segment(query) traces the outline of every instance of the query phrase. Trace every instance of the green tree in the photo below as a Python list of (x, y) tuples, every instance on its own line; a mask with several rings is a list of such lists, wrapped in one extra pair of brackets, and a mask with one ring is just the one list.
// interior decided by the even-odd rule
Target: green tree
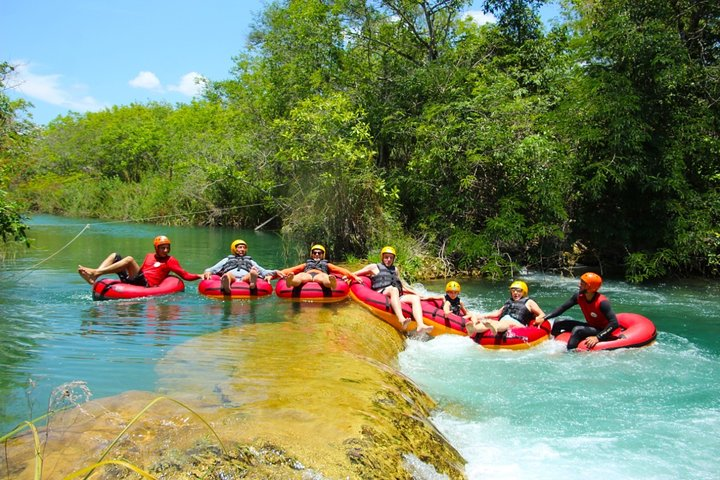
[(26, 235), (27, 226), (24, 222), (18, 206), (7, 198), (7, 188), (21, 167), (23, 156), (34, 133), (34, 127), (29, 118), (24, 116), (31, 105), (23, 100), (12, 100), (5, 91), (12, 87), (8, 82), (14, 70), (13, 66), (4, 61), (0, 65), (0, 235), (4, 242), (15, 241), (28, 242)]
[(707, 272), (718, 252), (718, 183), (720, 140), (718, 133), (720, 86), (718, 79), (719, 7), (716, 2), (676, 2), (612, 0), (574, 2), (578, 19), (572, 26), (578, 34), (576, 72), (558, 119), (565, 131), (565, 137), (577, 153), (575, 217), (577, 221), (573, 235), (587, 244), (597, 256), (612, 263), (628, 262), (629, 279), (638, 280), (681, 271)]
[(363, 122), (363, 112), (355, 108), (345, 95), (338, 94), (325, 97), (312, 97), (302, 102), (292, 111), (287, 119), (279, 119), (276, 123), (278, 146), (274, 164), (277, 175), (286, 180), (282, 197), (288, 208), (283, 213), (283, 233), (298, 243), (308, 246), (320, 242), (330, 247), (336, 256), (349, 254), (362, 255), (382, 237), (382, 233), (387, 225), (382, 213), (384, 181), (373, 168), (373, 154), (368, 126)]

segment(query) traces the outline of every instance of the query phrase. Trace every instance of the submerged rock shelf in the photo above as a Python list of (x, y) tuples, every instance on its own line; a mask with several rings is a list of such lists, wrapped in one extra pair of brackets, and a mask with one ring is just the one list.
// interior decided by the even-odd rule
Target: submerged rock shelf
[[(186, 479), (205, 478), (382, 478), (407, 479), (427, 476), (456, 479), (464, 478), (464, 460), (427, 419), (435, 403), (397, 369), (396, 358), (405, 341), (396, 331), (361, 308), (349, 302), (337, 307), (304, 305), (283, 322), (235, 326), (191, 340), (170, 351), (157, 367), (160, 379), (156, 392), (131, 392), (82, 404), (74, 409), (55, 414), (42, 432), (43, 478), (60, 478), (97, 462), (101, 454), (136, 415), (158, 396), (168, 397), (188, 406), (212, 427), (212, 431), (190, 411), (169, 399), (160, 400), (144, 413), (112, 449), (105, 459), (122, 459), (160, 478)], [(9, 442), (4, 463), (10, 478), (34, 478), (35, 460), (32, 434), (26, 433)], [(93, 478), (138, 478), (137, 474), (121, 466), (100, 467)]]

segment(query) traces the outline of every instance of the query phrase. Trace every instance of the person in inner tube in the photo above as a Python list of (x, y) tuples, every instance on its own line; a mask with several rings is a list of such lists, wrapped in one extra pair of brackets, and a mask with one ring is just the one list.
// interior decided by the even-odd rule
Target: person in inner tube
[(527, 284), (522, 281), (514, 281), (509, 287), (510, 297), (503, 306), (491, 312), (477, 316), (466, 323), (466, 330), (470, 336), (490, 330), (493, 334), (502, 333), (514, 327), (533, 326), (539, 326), (542, 322), (541, 318), (545, 314), (534, 299), (528, 297), (529, 291)]
[(189, 273), (183, 269), (175, 257), (170, 256), (171, 243), (168, 237), (161, 235), (154, 238), (155, 253), (147, 254), (141, 267), (132, 256), (123, 257), (117, 253), (111, 253), (96, 269), (78, 265), (78, 274), (92, 286), (101, 275), (116, 273), (123, 283), (147, 287), (156, 287), (173, 272), (185, 280), (192, 281), (200, 279), (202, 275)]
[(403, 285), (399, 272), (399, 268), (394, 265), (396, 254), (395, 248), (386, 245), (381, 251), (381, 263), (370, 264), (352, 274), (358, 276), (367, 276), (371, 278), (372, 282), (371, 288), (387, 297), (394, 312), (403, 329), (406, 329), (411, 320), (404, 317), (401, 303), (412, 305), (412, 315), (417, 325), (417, 333), (430, 333), (434, 326), (424, 324), (422, 313), (421, 297), (409, 288)]
[(567, 331), (572, 332), (567, 345), (568, 351), (576, 348), (582, 340), (586, 340), (586, 345), (590, 350), (600, 342), (616, 339), (611, 335), (613, 331), (619, 327), (619, 323), (608, 299), (598, 292), (602, 284), (602, 277), (589, 271), (581, 276), (579, 286), (579, 291), (573, 295), (563, 304), (544, 317), (544, 319), (553, 319), (575, 305), (579, 305), (587, 322), (572, 320), (561, 320), (553, 323), (552, 332), (553, 337)]
[(219, 275), (221, 278), (221, 292), (227, 295), (231, 295), (231, 285), (237, 280), (248, 283), (251, 290), (257, 287), (257, 279), (270, 279), (278, 277), (284, 277), (284, 275), (275, 270), (267, 270), (260, 266), (251, 256), (247, 255), (248, 247), (247, 243), (241, 239), (237, 239), (232, 242), (230, 248), (232, 255), (223, 258), (210, 268), (206, 269), (202, 275), (203, 279), (209, 279), (213, 275)]
[(476, 321), (478, 314), (469, 311), (460, 298), (461, 286), (457, 281), (451, 281), (446, 284), (445, 289), (446, 293), (444, 297), (443, 307), (444, 317), (446, 320), (450, 314), (453, 314), (461, 317), (467, 322), (465, 323)]
[(328, 262), (325, 258), (325, 247), (320, 244), (314, 244), (310, 250), (310, 258), (301, 264), (281, 270), (285, 277), (286, 285), (290, 287), (296, 287), (304, 284), (313, 281), (331, 290), (335, 289), (337, 285), (337, 277), (333, 274), (342, 275), (346, 278), (352, 278), (353, 281), (359, 282), (361, 281), (348, 270)]

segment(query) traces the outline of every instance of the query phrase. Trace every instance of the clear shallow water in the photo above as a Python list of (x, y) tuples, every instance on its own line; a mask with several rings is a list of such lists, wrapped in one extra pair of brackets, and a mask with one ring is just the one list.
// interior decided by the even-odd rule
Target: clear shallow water
[[(466, 337), (446, 336), (427, 342), (410, 341), (399, 359), (401, 369), (440, 404), (432, 420), (468, 461), (467, 472), (469, 479), (537, 479), (566, 477), (642, 479), (659, 478), (707, 479), (720, 477), (715, 457), (720, 450), (720, 321), (719, 283), (705, 281), (636, 286), (609, 281), (603, 289), (617, 311), (634, 311), (654, 320), (659, 332), (657, 344), (645, 349), (587, 354), (567, 354), (562, 346), (549, 341), (528, 352), (482, 350)], [(159, 381), (157, 369), (173, 348), (199, 336), (248, 323), (273, 323), (303, 315), (304, 307), (270, 298), (249, 302), (220, 302), (197, 295), (197, 282), (186, 282), (186, 292), (172, 296), (130, 301), (92, 302), (89, 286), (76, 273), (77, 263), (94, 266), (112, 250), (140, 257), (150, 250), (153, 236), (163, 233), (173, 239), (173, 252), (188, 271), (199, 272), (225, 254), (231, 241), (239, 236), (250, 243), (250, 253), (265, 267), (286, 266), (280, 241), (273, 234), (221, 229), (156, 227), (151, 225), (95, 224), (57, 255), (37, 265), (67, 245), (85, 227), (86, 221), (45, 216), (32, 219), (35, 248), (0, 267), (0, 326), (4, 331), (0, 362), (0, 432), (6, 432), (21, 421), (44, 413), (52, 390), (66, 382), (85, 380), (95, 399), (131, 390), (159, 391), (168, 386)], [(547, 312), (560, 304), (577, 288), (577, 281), (554, 276), (527, 276), (532, 295)], [(489, 311), (504, 302), (508, 282), (499, 283), (462, 281), (464, 302), (473, 310)], [(442, 291), (445, 281), (427, 283), (428, 290)], [(577, 307), (567, 315), (580, 318)]]

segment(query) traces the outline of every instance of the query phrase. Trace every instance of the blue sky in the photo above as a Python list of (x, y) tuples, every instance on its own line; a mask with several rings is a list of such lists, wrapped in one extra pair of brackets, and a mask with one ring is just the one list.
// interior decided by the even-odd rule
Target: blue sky
[[(72, 112), (98, 111), (111, 106), (150, 101), (187, 102), (199, 93), (194, 79), (199, 76), (215, 80), (228, 78), (233, 64), (232, 57), (244, 50), (250, 26), (265, 4), (264, 0), (207, 0), (203, 2), (188, 0), (0, 0), (0, 61), (7, 61), (16, 66), (16, 75), (6, 81), (7, 92), (12, 98), (23, 97), (35, 105), (30, 111), (36, 124), (45, 124), (57, 116)], [(469, 10), (479, 19), (483, 18), (476, 1)]]

